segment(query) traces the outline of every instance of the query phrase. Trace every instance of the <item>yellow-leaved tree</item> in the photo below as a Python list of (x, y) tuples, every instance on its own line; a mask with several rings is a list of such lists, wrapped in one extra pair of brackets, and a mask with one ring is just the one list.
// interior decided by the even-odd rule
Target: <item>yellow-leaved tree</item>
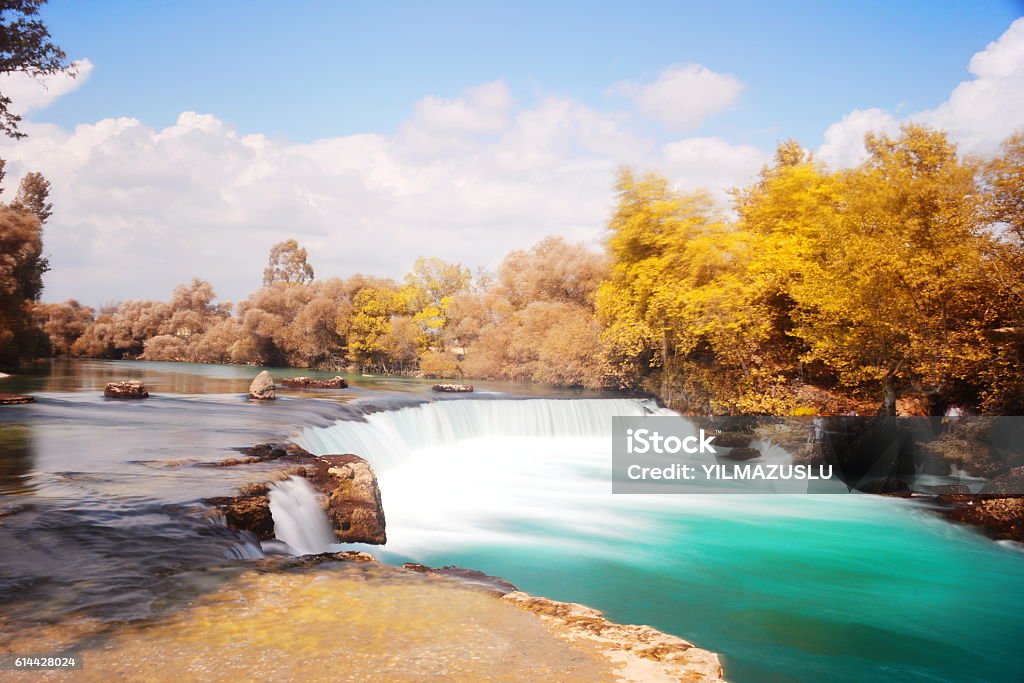
[(811, 237), (814, 246), (791, 288), (796, 326), (794, 332), (808, 347), (803, 359), (827, 364), (845, 386), (879, 392), (885, 411), (894, 415), (898, 393), (907, 387), (936, 392), (968, 378), (988, 358), (989, 346), (985, 343), (991, 288), (985, 278), (982, 260), (987, 238), (979, 212), (974, 167), (960, 160), (955, 147), (942, 132), (914, 125), (904, 127), (898, 138), (869, 134), (865, 140), (870, 157), (860, 166), (841, 175), (839, 193), (833, 200), (835, 211)]

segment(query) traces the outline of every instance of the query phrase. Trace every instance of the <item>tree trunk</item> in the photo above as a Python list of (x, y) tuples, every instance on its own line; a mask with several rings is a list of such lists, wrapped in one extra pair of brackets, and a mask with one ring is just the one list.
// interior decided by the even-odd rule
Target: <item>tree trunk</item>
[(896, 404), (898, 393), (896, 382), (894, 376), (890, 375), (885, 378), (883, 401), (883, 414), (891, 416), (896, 416)]

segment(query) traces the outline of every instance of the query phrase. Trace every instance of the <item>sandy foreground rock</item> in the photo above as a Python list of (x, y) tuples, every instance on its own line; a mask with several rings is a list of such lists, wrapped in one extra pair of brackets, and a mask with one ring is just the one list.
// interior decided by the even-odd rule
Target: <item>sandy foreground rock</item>
[[(163, 619), (104, 632), (102, 625), (82, 622), (7, 631), (0, 641), (0, 652), (55, 652), (72, 646), (85, 665), (71, 674), (75, 681), (221, 681), (256, 680), (345, 681), (385, 680), (392, 681), (722, 681), (717, 656), (647, 627), (614, 625), (589, 608), (509, 592), (503, 599), (448, 578), (436, 578), (370, 562), (335, 562), (304, 569), (267, 573), (247, 572), (227, 587), (202, 596)], [(8, 680), (69, 680), (67, 672), (4, 672)]]

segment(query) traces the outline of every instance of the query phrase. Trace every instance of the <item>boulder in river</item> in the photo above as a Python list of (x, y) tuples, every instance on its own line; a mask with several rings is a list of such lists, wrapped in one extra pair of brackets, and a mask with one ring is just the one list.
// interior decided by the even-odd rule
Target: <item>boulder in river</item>
[[(265, 444), (254, 448), (246, 460), (220, 462), (216, 465), (239, 465), (270, 460), (278, 460), (296, 463), (298, 466), (282, 472), (306, 478), (318, 493), (330, 524), (340, 542), (353, 543), (384, 544), (386, 540), (386, 525), (380, 491), (374, 471), (366, 460), (354, 454), (315, 456), (296, 446)], [(269, 506), (269, 481), (244, 487), (238, 495), (208, 499), (207, 502), (223, 512), (228, 527), (252, 532), (261, 540), (274, 538), (273, 520)]]
[(269, 372), (263, 370), (254, 379), (250, 385), (248, 394), (249, 398), (259, 400), (275, 400), (275, 390), (274, 381)]
[(446, 383), (433, 385), (432, 389), (434, 392), (451, 393), (468, 393), (474, 391), (474, 386), (467, 384), (461, 384)]
[(291, 388), (313, 388), (336, 389), (343, 389), (348, 387), (347, 381), (339, 375), (329, 379), (316, 379), (303, 376), (304, 377), (286, 378), (281, 380), (281, 385)]
[(385, 520), (380, 491), (374, 471), (366, 460), (354, 454), (315, 456), (311, 468), (306, 466), (305, 477), (325, 498), (325, 510), (332, 527), (341, 542), (353, 543), (386, 544)]
[(104, 396), (108, 398), (121, 399), (142, 399), (150, 397), (148, 391), (143, 383), (137, 380), (108, 383), (104, 390)]

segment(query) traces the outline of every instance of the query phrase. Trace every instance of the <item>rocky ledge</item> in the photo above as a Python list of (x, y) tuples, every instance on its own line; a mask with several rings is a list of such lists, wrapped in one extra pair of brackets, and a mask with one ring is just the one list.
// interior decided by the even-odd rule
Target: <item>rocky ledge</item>
[(106, 398), (123, 399), (141, 399), (148, 398), (149, 394), (147, 388), (142, 382), (135, 380), (108, 383), (103, 391)]
[(671, 681), (708, 682), (723, 681), (723, 670), (717, 654), (701, 649), (678, 637), (666, 634), (646, 625), (619, 625), (608, 620), (598, 611), (580, 604), (560, 602), (516, 591), (504, 595), (501, 599), (539, 616), (557, 637), (571, 643), (585, 642), (597, 646), (604, 657), (619, 666), (615, 677), (621, 681)]
[(303, 376), (304, 377), (286, 378), (282, 379), (280, 383), (286, 387), (293, 388), (342, 389), (347, 388), (348, 384), (346, 380), (339, 376), (329, 379), (315, 379)]
[(449, 393), (468, 393), (474, 391), (474, 386), (467, 384), (457, 384), (446, 383), (433, 385), (432, 389), (434, 392)]
[[(282, 469), (279, 476), (303, 476), (320, 494), (321, 504), (340, 542), (382, 544), (386, 542), (386, 526), (379, 487), (373, 469), (365, 459), (353, 454), (315, 456), (296, 445), (290, 444), (264, 444), (243, 450), (247, 457), (243, 459), (230, 459), (214, 464), (218, 466), (230, 466), (277, 460), (293, 464), (292, 468)], [(242, 488), (237, 495), (207, 499), (206, 503), (221, 511), (229, 528), (252, 532), (259, 540), (268, 540), (274, 537), (273, 521), (269, 506), (269, 493), (272, 482), (258, 482)]]

